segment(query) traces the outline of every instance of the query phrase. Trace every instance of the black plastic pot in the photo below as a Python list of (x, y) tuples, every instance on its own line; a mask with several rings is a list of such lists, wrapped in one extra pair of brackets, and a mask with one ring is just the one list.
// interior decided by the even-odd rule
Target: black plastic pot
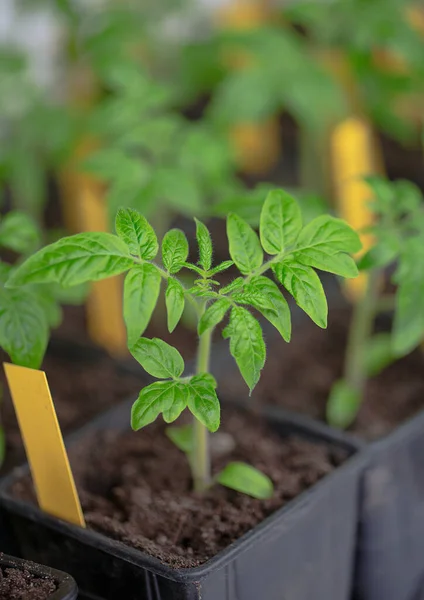
[[(361, 483), (358, 540), (355, 575), (354, 600), (413, 600), (415, 591), (420, 581), (424, 582), (424, 410), (382, 440), (367, 445), (366, 455), (367, 459)], [(213, 369), (222, 379), (231, 377), (236, 368), (228, 350), (228, 345), (220, 343), (216, 346), (212, 361)], [(347, 304), (333, 286), (330, 293), (333, 306), (342, 306)], [(270, 346), (278, 334), (265, 322), (264, 330)], [(298, 310), (293, 311), (293, 321), (297, 327), (308, 319)], [(287, 415), (287, 411), (274, 407), (274, 411)], [(305, 416), (304, 423), (316, 422)], [(356, 439), (357, 443), (366, 444), (362, 440)], [(282, 352), (280, 360), (285, 360)]]
[(373, 444), (368, 453), (368, 458), (362, 481), (361, 502), (357, 557), (357, 568), (355, 592), (355, 600), (414, 600), (414, 594), (421, 584), (424, 599), (424, 470), (423, 466), (424, 448), (424, 412), (421, 412), (386, 438)]
[(56, 592), (49, 596), (49, 600), (75, 600), (78, 596), (78, 589), (75, 580), (66, 573), (49, 567), (25, 560), (6, 555), (0, 553), (0, 567), (5, 568), (11, 568), (19, 570), (25, 570), (38, 577), (47, 577), (53, 579), (57, 586)]
[[(110, 600), (247, 600), (315, 600), (319, 599), (350, 600), (357, 526), (357, 514), (360, 476), (363, 468), (363, 456), (353, 456), (359, 447), (343, 434), (333, 433), (320, 424), (306, 425), (304, 419), (268, 414), (269, 422), (281, 436), (295, 433), (308, 439), (331, 443), (352, 455), (342, 466), (260, 524), (210, 561), (197, 568), (176, 570), (145, 554), (95, 532), (81, 529), (44, 514), (36, 507), (13, 498), (8, 491), (13, 481), (28, 471), (26, 467), (15, 470), (0, 486), (0, 503), (17, 540), (22, 555), (58, 568), (66, 567), (75, 578), (83, 594), (91, 597)], [(127, 429), (130, 401), (108, 412), (73, 436), (69, 443), (74, 443), (91, 430), (102, 428)]]

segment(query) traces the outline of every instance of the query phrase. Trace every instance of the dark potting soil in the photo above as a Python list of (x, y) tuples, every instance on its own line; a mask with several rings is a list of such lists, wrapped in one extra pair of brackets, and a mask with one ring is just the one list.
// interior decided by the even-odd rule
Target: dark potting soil
[(28, 570), (23, 570), (11, 568), (0, 568), (0, 600), (47, 600), (57, 590), (57, 586), (54, 580), (50, 578), (38, 576), (29, 572)]
[[(306, 320), (298, 327), (294, 327), (290, 345), (278, 338), (268, 339), (267, 361), (259, 382), (252, 395), (251, 401), (261, 404), (279, 405), (296, 412), (299, 412), (324, 421), (326, 404), (330, 390), (334, 382), (342, 376), (345, 350), (350, 313), (348, 309), (330, 310), (328, 329), (323, 330)], [(379, 375), (370, 379), (366, 387), (365, 398), (355, 423), (350, 429), (354, 433), (368, 440), (378, 439), (386, 435), (403, 422), (424, 408), (424, 354), (417, 350), (387, 368)], [(222, 395), (238, 398), (245, 389), (245, 384), (235, 371), (221, 382)]]
[[(101, 355), (98, 360), (72, 360), (57, 353), (46, 355), (42, 368), (46, 373), (62, 431), (66, 433), (80, 426), (100, 412), (132, 395), (136, 397), (143, 384), (141, 367), (140, 378), (121, 372), (112, 358), (105, 354)], [(4, 390), (4, 398), (1, 405), (1, 421), (6, 433), (6, 459), (1, 472), (5, 472), (11, 467), (24, 460), (24, 451), (20, 433), (12, 401), (9, 395), (3, 369), (0, 369), (0, 385)]]
[[(310, 442), (298, 437), (289, 437), (283, 440), (253, 417), (224, 409), (222, 430), (233, 437), (232, 448), (213, 459), (213, 471), (218, 471), (231, 460), (242, 460), (260, 469), (272, 479), (276, 491), (271, 499), (263, 501), (255, 499), (217, 485), (201, 498), (191, 491), (192, 482), (186, 457), (165, 436), (163, 422), (157, 422), (139, 432), (103, 431), (81, 441), (71, 452), (71, 462), (88, 527), (156, 557), (163, 562), (178, 568), (192, 567), (201, 564), (225, 548), (272, 513), (321, 479), (347, 458), (345, 452), (327, 445)], [(29, 478), (15, 484), (14, 494), (27, 499), (32, 495)]]

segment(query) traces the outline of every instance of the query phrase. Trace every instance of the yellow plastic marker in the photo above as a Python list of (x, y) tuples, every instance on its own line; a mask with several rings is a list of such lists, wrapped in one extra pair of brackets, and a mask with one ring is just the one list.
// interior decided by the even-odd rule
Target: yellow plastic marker
[[(73, 158), (63, 171), (60, 178), (62, 203), (66, 225), (69, 231), (74, 233), (82, 231), (108, 231), (109, 227), (105, 197), (105, 187), (97, 180), (89, 174), (81, 172), (79, 163), (97, 147), (96, 140), (85, 138), (77, 149)], [(112, 354), (119, 357), (126, 355), (127, 350), (125, 326), (122, 317), (122, 279), (117, 277), (94, 283), (87, 304), (87, 321), (89, 334), (92, 340)], [(70, 88), (70, 99), (72, 104), (82, 110), (85, 110), (96, 101), (97, 89), (92, 74), (86, 70), (80, 69), (75, 72)]]
[[(87, 301), (87, 320), (89, 334), (92, 340), (116, 356), (124, 356), (127, 352), (126, 330), (122, 315), (122, 279), (119, 275), (94, 283)], [(77, 195), (79, 207), (79, 219), (82, 231), (108, 231), (107, 211), (104, 200), (104, 195), (98, 183), (88, 178), (81, 178)]]
[(45, 373), (41, 371), (4, 363), (5, 371), (12, 397), (32, 474), (38, 501), (40, 508), (47, 513), (70, 523), (85, 527), (85, 522), (76, 488)]
[[(266, 173), (274, 166), (282, 152), (282, 146), (278, 118), (271, 118), (263, 122), (255, 122), (241, 123), (234, 126), (230, 133), (230, 138), (234, 144), (237, 161), (243, 171), (253, 175), (262, 175)], [(217, 25), (223, 29), (244, 30), (253, 29), (264, 23), (269, 22), (271, 13), (269, 3), (265, 0), (235, 0), (231, 4), (220, 9), (217, 14)], [(230, 48), (224, 57), (225, 62), (233, 69), (241, 69), (251, 63), (251, 57), (242, 52)]]
[[(362, 180), (363, 176), (374, 174), (379, 171), (378, 158), (372, 133), (370, 126), (362, 118), (352, 117), (339, 124), (335, 129), (331, 138), (331, 154), (333, 178), (339, 213), (355, 230), (360, 230), (372, 224), (373, 216), (367, 205), (370, 199), (370, 190), (366, 183)], [(362, 297), (366, 287), (367, 277), (365, 273), (361, 273), (358, 277), (345, 282), (346, 293), (351, 300), (355, 301)], [(369, 249), (373, 243), (373, 235), (362, 233), (361, 238), (363, 246), (363, 252)]]

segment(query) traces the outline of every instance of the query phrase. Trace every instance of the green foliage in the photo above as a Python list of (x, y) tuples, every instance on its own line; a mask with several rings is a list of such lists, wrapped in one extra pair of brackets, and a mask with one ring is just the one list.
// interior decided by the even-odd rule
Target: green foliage
[(183, 426), (175, 427), (167, 427), (166, 433), (170, 440), (182, 451), (186, 454), (190, 454), (193, 446), (192, 442), (193, 438), (193, 428), (191, 424)]
[(262, 473), (258, 470), (247, 464), (240, 462), (231, 462), (217, 475), (216, 479), (220, 484), (235, 490), (249, 495), (259, 499), (268, 499), (272, 497), (273, 493), (273, 484), (269, 477)]
[(230, 322), (224, 332), (224, 337), (230, 338), (230, 352), (236, 361), (240, 371), (250, 390), (251, 393), (260, 378), (260, 373), (264, 365), (266, 356), (266, 350), (261, 328), (259, 323), (248, 310), (239, 306), (234, 306), (231, 311)]
[(126, 276), (124, 284), (124, 298), (123, 303), (124, 319), (127, 329), (128, 343), (130, 347), (137, 341), (139, 337), (143, 334), (149, 323), (157, 302), (159, 296), (161, 280), (161, 275), (157, 268), (150, 263), (134, 264)]
[(273, 255), (277, 254), (294, 245), (302, 229), (302, 218), (299, 206), (293, 198), (282, 190), (270, 191), (266, 199), (261, 213), (260, 222), (260, 232), (261, 242), (264, 249), (268, 254)]
[(306, 312), (311, 319), (321, 328), (326, 328), (327, 322), (328, 307), (324, 291), (319, 278), (313, 268), (298, 263), (294, 260), (289, 259), (273, 267), (276, 278), (294, 298), (299, 307)]
[(83, 283), (89, 281), (95, 281), (119, 274), (129, 269), (135, 263), (127, 246), (119, 237), (112, 234), (100, 232), (86, 232), (63, 238), (37, 252), (24, 262), (11, 276), (9, 280), (9, 286), (18, 286), (33, 283), (43, 283), (56, 282), (66, 287)]
[(108, 203), (111, 214), (115, 214), (117, 208), (124, 197), (128, 206), (149, 216), (169, 214), (175, 212), (187, 215), (210, 213), (210, 207), (219, 195), (226, 194), (237, 190), (242, 196), (243, 188), (236, 178), (236, 163), (225, 135), (209, 125), (205, 120), (193, 122), (183, 117), (177, 107), (177, 87), (153, 79), (137, 60), (127, 57), (125, 61), (116, 63), (116, 59), (106, 68), (105, 77), (110, 93), (92, 110), (88, 120), (89, 131), (100, 141), (100, 146), (83, 164), (84, 169), (96, 175), (108, 185)]
[(424, 212), (422, 195), (416, 186), (409, 182), (401, 180), (393, 183), (379, 178), (367, 178), (373, 196), (370, 205), (376, 215), (377, 221), (372, 231), (375, 236), (375, 243), (361, 260), (359, 266), (372, 273), (391, 264), (397, 264), (392, 280), (397, 287), (393, 335), (392, 354), (400, 356), (408, 353), (416, 347), (424, 337), (424, 306), (420, 300), (421, 292), (424, 288), (424, 277), (420, 265), (423, 258), (424, 236)]
[[(359, 244), (357, 236), (347, 225), (336, 219), (316, 219), (303, 229), (300, 211), (294, 199), (283, 192), (270, 192), (264, 205), (260, 226), (260, 235), (263, 245), (254, 230), (242, 219), (233, 213), (228, 216), (227, 229), (231, 259), (213, 267), (213, 247), (209, 231), (203, 223), (196, 221), (196, 234), (199, 250), (198, 264), (187, 262), (188, 246), (184, 233), (172, 229), (163, 237), (161, 251), (164, 268), (154, 261), (158, 248), (156, 235), (147, 220), (132, 209), (119, 209), (116, 221), (117, 235), (102, 233), (85, 233), (65, 238), (38, 251), (11, 273), (7, 281), (8, 291), (14, 293), (17, 286), (54, 282), (69, 285), (98, 280), (127, 271), (124, 289), (124, 315), (128, 333), (128, 346), (134, 357), (149, 374), (159, 379), (142, 390), (132, 409), (131, 423), (134, 429), (144, 428), (161, 414), (166, 423), (174, 422), (184, 409), (188, 409), (199, 423), (213, 433), (220, 425), (220, 405), (216, 391), (216, 381), (208, 371), (211, 334), (229, 312), (229, 322), (222, 335), (230, 340), (230, 350), (251, 392), (257, 383), (266, 358), (266, 350), (260, 323), (250, 309), (256, 309), (270, 321), (288, 342), (291, 334), (290, 312), (288, 305), (276, 283), (265, 277), (265, 273), (274, 271), (277, 281), (292, 294), (298, 304), (322, 327), (326, 324), (327, 306), (320, 280), (313, 267), (303, 264), (305, 260), (319, 262), (306, 254), (306, 250), (319, 248), (320, 268), (330, 270), (336, 257), (348, 264), (348, 252), (357, 250)], [(173, 330), (179, 321), (186, 301), (195, 308), (199, 338), (198, 373), (184, 376), (184, 362), (178, 350), (161, 340), (141, 337), (157, 303), (161, 278), (167, 282), (166, 299), (169, 331)], [(271, 487), (268, 479), (247, 465), (234, 464), (227, 467), (218, 477), (220, 483), (261, 498), (269, 497)], [(242, 274), (224, 288), (212, 277), (234, 265)], [(191, 287), (187, 289), (182, 278), (175, 276), (183, 267), (195, 273), (195, 278)], [(190, 460), (192, 467), (198, 459), (197, 448), (193, 441)], [(273, 251), (272, 257), (264, 261), (264, 249)], [(346, 269), (349, 276), (357, 273)]]
[(148, 260), (154, 259), (158, 251), (158, 243), (156, 235), (152, 227), (142, 215), (133, 210), (122, 208), (118, 210), (116, 218), (116, 231), (118, 235), (126, 244), (130, 253), (138, 258)]
[(230, 256), (241, 273), (245, 275), (250, 273), (261, 266), (263, 261), (263, 252), (257, 235), (254, 231), (242, 218), (230, 213), (227, 219), (227, 234), (229, 242), (229, 248)]
[(372, 336), (368, 341), (364, 351), (364, 361), (367, 374), (370, 377), (376, 376), (392, 363), (396, 359), (391, 342), (391, 337), (389, 333), (380, 333)]
[[(218, 35), (217, 43), (222, 52), (242, 53), (253, 58), (241, 69), (237, 70), (229, 68), (221, 77), (213, 98), (209, 114), (219, 123), (230, 124), (238, 122), (257, 122), (268, 118), (284, 110), (290, 112), (301, 126), (313, 130), (318, 130), (336, 118), (345, 115), (346, 105), (340, 87), (314, 57), (304, 39), (292, 29), (271, 25), (264, 25), (251, 30), (225, 32)], [(284, 57), (284, 60), (276, 60), (275, 57)], [(310, 97), (314, 97), (314, 103), (310, 102)]]
[(196, 226), (196, 236), (198, 244), (199, 250), (199, 264), (206, 272), (211, 268), (213, 251), (212, 243), (211, 239), (210, 234), (207, 228), (203, 223), (196, 219), (195, 218)]
[(180, 320), (184, 311), (185, 305), (184, 289), (181, 283), (177, 280), (169, 278), (168, 281), (165, 299), (168, 317), (168, 331), (173, 332)]
[(334, 427), (345, 428), (352, 424), (355, 419), (361, 403), (361, 398), (359, 393), (345, 381), (341, 380), (333, 385), (327, 404), (326, 414), (328, 423)]
[[(62, 289), (55, 285), (43, 286), (28, 283), (19, 289), (4, 288), (8, 279), (12, 278), (16, 272), (17, 266), (0, 261), (0, 346), (9, 356), (11, 361), (22, 366), (33, 368), (39, 368), (42, 362), (47, 345), (50, 329), (59, 325), (62, 317), (60, 305)], [(40, 239), (40, 233), (34, 221), (28, 216), (18, 211), (12, 211), (0, 220), (0, 246), (24, 256), (36, 248)]]
[[(419, 4), (411, 0), (374, 0), (370, 2), (359, 0), (335, 0), (330, 3), (315, 4), (309, 0), (303, 0), (292, 4), (285, 11), (287, 17), (306, 30), (311, 52), (315, 52), (320, 48), (327, 48), (334, 52), (341, 52), (346, 60), (349, 73), (356, 86), (364, 110), (378, 128), (401, 141), (416, 138), (416, 123), (413, 118), (400, 114), (397, 109), (401, 102), (409, 101), (416, 102), (423, 89), (424, 48), (422, 42), (421, 32), (408, 21), (408, 9)], [(396, 64), (388, 66), (376, 60), (377, 51), (381, 55), (395, 57), (399, 62), (403, 62), (404, 68), (397, 69)]]
[(36, 296), (29, 290), (2, 290), (0, 297), (0, 345), (10, 357), (14, 363), (33, 368), (38, 368), (42, 361), (47, 346), (49, 327), (46, 313), (41, 304), (36, 302)]
[(184, 264), (187, 259), (189, 251), (189, 246), (185, 235), (180, 229), (172, 229), (165, 234), (162, 243), (162, 258), (163, 264), (168, 273), (173, 274), (178, 273), (183, 268)]
[(151, 340), (147, 338), (140, 338), (131, 348), (131, 352), (134, 357), (146, 371), (148, 373), (156, 378), (167, 379), (167, 378), (178, 379), (184, 371), (184, 361), (178, 350), (174, 348), (162, 340), (155, 338)]
[[(344, 378), (334, 386), (328, 402), (327, 416), (331, 424), (342, 427), (350, 425), (354, 420), (361, 403), (367, 377), (375, 376), (399, 357), (409, 353), (422, 342), (424, 335), (424, 306), (422, 299), (424, 292), (424, 278), (422, 266), (424, 259), (424, 208), (423, 199), (417, 187), (406, 181), (390, 182), (384, 178), (370, 177), (366, 179), (370, 188), (370, 206), (375, 215), (375, 223), (370, 229), (374, 237), (374, 244), (359, 260), (358, 267), (368, 273), (368, 290), (355, 306), (349, 339)], [(394, 319), (391, 333), (372, 334), (374, 317), (386, 306), (380, 303), (378, 295), (378, 282), (383, 270), (394, 265), (391, 280), (395, 286)], [(345, 234), (343, 223), (340, 229), (350, 251), (354, 251), (356, 241)], [(320, 221), (325, 222), (327, 217), (322, 217)]]
[(14, 251), (20, 254), (26, 254), (34, 250), (39, 246), (40, 240), (40, 234), (33, 220), (27, 214), (17, 211), (12, 211), (5, 215), (0, 222), (0, 246)]
[(52, 100), (52, 96), (32, 79), (27, 58), (24, 53), (4, 45), (0, 49), (0, 79), (2, 83), (2, 96), (0, 100), (0, 128), (2, 135), (0, 154), (0, 186), (7, 186), (10, 193), (13, 209), (21, 210), (36, 220), (40, 221), (47, 198), (47, 172), (63, 162), (73, 145), (77, 127), (72, 114)]

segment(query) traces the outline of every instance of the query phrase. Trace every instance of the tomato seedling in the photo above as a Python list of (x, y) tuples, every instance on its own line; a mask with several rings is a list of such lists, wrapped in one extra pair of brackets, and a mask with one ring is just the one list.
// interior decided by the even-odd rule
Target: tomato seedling
[[(230, 351), (251, 392), (257, 383), (266, 358), (266, 348), (260, 323), (248, 308), (254, 308), (273, 324), (288, 343), (291, 336), (291, 318), (288, 304), (279, 288), (278, 283), (292, 295), (297, 303), (319, 327), (326, 328), (328, 308), (324, 291), (315, 269), (331, 272), (343, 277), (356, 277), (358, 268), (349, 253), (357, 252), (361, 245), (357, 234), (342, 220), (324, 215), (303, 226), (300, 208), (293, 198), (280, 189), (269, 192), (262, 209), (258, 234), (237, 214), (228, 214), (227, 227), (230, 259), (214, 266), (212, 241), (207, 227), (196, 219), (196, 234), (200, 257), (196, 264), (188, 262), (189, 244), (182, 230), (172, 229), (165, 234), (161, 244), (161, 263), (157, 259), (159, 244), (155, 232), (144, 216), (132, 209), (121, 208), (116, 215), (116, 234), (88, 232), (66, 237), (38, 251), (11, 274), (7, 284), (10, 288), (26, 285), (54, 282), (70, 286), (127, 272), (124, 287), (124, 317), (127, 329), (129, 350), (144, 369), (158, 380), (142, 389), (132, 408), (131, 422), (133, 429), (138, 430), (152, 423), (161, 413), (166, 423), (173, 423), (187, 407), (194, 417), (192, 427), (170, 431), (170, 436), (188, 456), (196, 492), (202, 493), (215, 482), (260, 498), (272, 495), (272, 483), (267, 477), (249, 465), (232, 462), (212, 478), (208, 431), (216, 432), (220, 424), (220, 404), (216, 391), (217, 383), (209, 368), (213, 330), (229, 313), (229, 321), (222, 334), (230, 340)], [(193, 305), (197, 317), (198, 349), (196, 373), (184, 374), (184, 361), (177, 349), (159, 339), (142, 337), (156, 306), (162, 280), (166, 283), (166, 304), (169, 331), (173, 331), (180, 320), (186, 301)], [(234, 265), (240, 273), (230, 284), (221, 287), (215, 276)], [(196, 276), (193, 286), (187, 289), (178, 275), (184, 268), (194, 272)], [(264, 275), (272, 273), (276, 282)]]
[[(368, 283), (364, 296), (354, 305), (348, 339), (343, 378), (334, 384), (327, 406), (327, 418), (330, 424), (340, 427), (347, 427), (354, 421), (363, 400), (365, 386), (368, 378), (375, 375), (398, 358), (407, 354), (420, 344), (424, 336), (424, 314), (422, 300), (424, 281), (422, 265), (424, 242), (424, 222), (423, 199), (419, 189), (408, 181), (390, 182), (382, 178), (370, 177), (368, 181), (372, 194), (371, 208), (375, 214), (376, 220), (372, 230), (376, 242), (360, 260), (358, 266), (368, 272)], [(372, 333), (375, 316), (388, 309), (394, 311), (393, 327), (391, 333)], [(398, 264), (390, 279), (397, 289), (394, 296), (381, 296), (379, 290), (384, 270), (392, 264)]]

